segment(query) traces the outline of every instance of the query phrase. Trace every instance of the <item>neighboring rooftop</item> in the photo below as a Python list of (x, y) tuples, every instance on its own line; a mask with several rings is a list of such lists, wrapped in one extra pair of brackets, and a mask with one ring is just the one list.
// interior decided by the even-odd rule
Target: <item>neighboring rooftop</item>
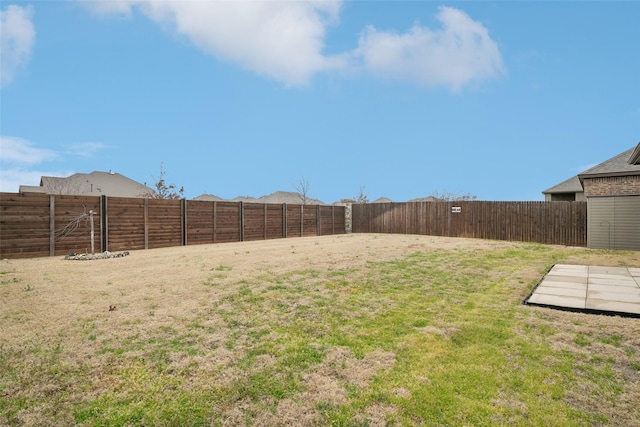
[(374, 203), (393, 203), (393, 200), (390, 199), (386, 197), (381, 197), (371, 202)]
[(421, 198), (417, 198), (410, 200), (408, 201), (410, 202), (435, 202), (439, 200), (436, 197), (432, 196), (428, 196), (426, 197)]
[(201, 195), (196, 197), (192, 200), (207, 201), (222, 201), (225, 200), (215, 195), (209, 194), (203, 194)]
[[(228, 201), (253, 203), (278, 204), (286, 203), (289, 204), (302, 204), (302, 196), (296, 192), (277, 191), (269, 195), (262, 196), (258, 198), (247, 196), (239, 196)], [(211, 201), (224, 201), (226, 200), (217, 196), (209, 194), (204, 194), (194, 198), (194, 200)], [(306, 197), (306, 204), (313, 205), (324, 205), (325, 203), (317, 199)]]
[(36, 193), (51, 194), (74, 195), (103, 195), (119, 197), (140, 197), (145, 194), (154, 193), (152, 189), (120, 174), (111, 171), (107, 172), (94, 171), (90, 173), (77, 173), (68, 177), (61, 177), (41, 176), (40, 186), (32, 186), (22, 185), (18, 188), (20, 193)]
[[(211, 194), (203, 194), (194, 198), (193, 200), (208, 201), (231, 201), (236, 202), (240, 201), (250, 203), (267, 203), (280, 204), (284, 203), (291, 204), (301, 204), (302, 202), (300, 194), (296, 192), (277, 191), (269, 195), (258, 197), (259, 198), (248, 196), (239, 196), (233, 199), (224, 199), (218, 196)], [(431, 196), (409, 200), (409, 202), (434, 202), (440, 200), (432, 196)], [(327, 204), (317, 199), (307, 197), (306, 204), (315, 205), (324, 205)], [(369, 203), (395, 203), (392, 199), (385, 197), (381, 197)], [(332, 203), (338, 205), (348, 201), (349, 202), (354, 203), (353, 199), (345, 199)]]

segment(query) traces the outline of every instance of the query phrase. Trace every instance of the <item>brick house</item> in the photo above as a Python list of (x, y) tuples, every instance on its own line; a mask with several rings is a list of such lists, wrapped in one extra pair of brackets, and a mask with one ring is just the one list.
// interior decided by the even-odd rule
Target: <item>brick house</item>
[(579, 174), (578, 177), (583, 186), (584, 192), (586, 197), (640, 195), (640, 142), (636, 147), (628, 150), (602, 163)]
[(592, 248), (609, 249), (640, 250), (640, 142), (638, 145), (600, 164), (581, 173), (577, 176), (582, 186), (587, 203), (587, 233), (588, 247)]

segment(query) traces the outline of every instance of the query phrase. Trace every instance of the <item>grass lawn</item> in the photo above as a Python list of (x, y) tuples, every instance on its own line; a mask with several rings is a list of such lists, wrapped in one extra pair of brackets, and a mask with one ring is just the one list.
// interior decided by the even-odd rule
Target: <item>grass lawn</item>
[(530, 244), (415, 236), (368, 235), (364, 234), (134, 251), (129, 257), (94, 261), (64, 261), (61, 257), (0, 261), (0, 425), (177, 426), (270, 425), (330, 426), (437, 425), (464, 426), (505, 425), (542, 426), (640, 426), (640, 319), (589, 315), (520, 305), (522, 300), (554, 263), (640, 266), (640, 253), (589, 250)]

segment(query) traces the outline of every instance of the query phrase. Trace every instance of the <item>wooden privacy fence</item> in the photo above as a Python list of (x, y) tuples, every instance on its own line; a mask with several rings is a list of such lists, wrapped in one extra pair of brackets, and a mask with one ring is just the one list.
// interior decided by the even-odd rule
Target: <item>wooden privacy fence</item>
[(266, 204), (218, 201), (168, 200), (98, 196), (88, 196), (0, 193), (0, 258), (22, 258), (91, 252), (91, 221), (95, 227), (94, 238), (96, 252), (132, 250), (187, 245), (341, 234), (345, 234), (345, 208), (341, 206), (279, 204)]
[(532, 242), (587, 247), (587, 202), (505, 202), (461, 201), (459, 202), (420, 202), (396, 203), (352, 204), (352, 232), (396, 233), (479, 238), (512, 241)]

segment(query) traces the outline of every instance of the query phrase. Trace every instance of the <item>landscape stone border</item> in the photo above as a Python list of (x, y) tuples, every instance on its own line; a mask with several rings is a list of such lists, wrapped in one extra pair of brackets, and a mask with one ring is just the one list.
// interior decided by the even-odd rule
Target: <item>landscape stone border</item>
[(91, 254), (83, 253), (81, 254), (71, 253), (65, 256), (64, 260), (93, 260), (102, 259), (119, 258), (124, 257), (129, 255), (129, 251), (125, 251), (117, 253), (113, 253), (107, 251), (97, 254)]

